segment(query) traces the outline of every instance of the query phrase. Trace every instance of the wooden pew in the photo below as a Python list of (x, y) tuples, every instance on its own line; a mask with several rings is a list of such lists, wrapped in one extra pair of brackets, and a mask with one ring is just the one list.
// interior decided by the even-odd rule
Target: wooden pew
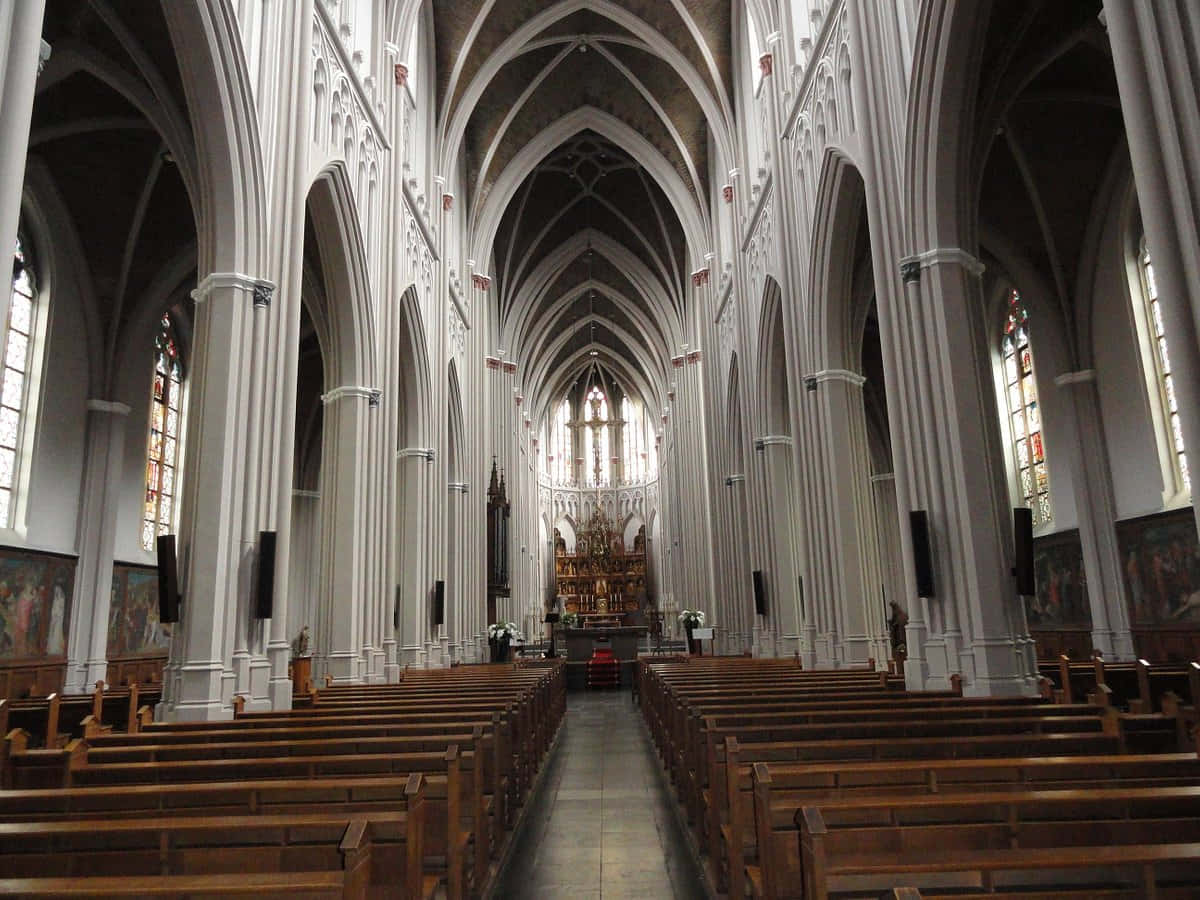
[(1076, 757), (1035, 757), (984, 759), (912, 760), (894, 762), (824, 765), (756, 763), (751, 778), (742, 769), (729, 789), (736, 798), (730, 822), (750, 833), (729, 849), (732, 857), (740, 856), (760, 871), (754, 874), (760, 882), (768, 872), (773, 884), (787, 884), (800, 879), (794, 821), (801, 806), (845, 799), (989, 793), (1035, 790), (1084, 790), (1099, 784), (1114, 787), (1170, 787), (1200, 785), (1200, 758), (1191, 752), (1166, 755), (1111, 755)]
[[(914, 878), (929, 873), (940, 880), (948, 873), (963, 873), (966, 886), (990, 886), (995, 871), (1012, 871), (1013, 857), (1044, 852), (1043, 868), (1058, 854), (1083, 851), (1068, 868), (1105, 869), (1104, 851), (1149, 845), (1194, 843), (1200, 847), (1200, 786), (1168, 788), (1096, 788), (1085, 791), (1039, 791), (945, 797), (863, 798), (803, 807), (797, 819), (804, 890), (763, 880), (761, 897), (827, 898), (834, 890), (870, 890), (874, 884), (890, 889), (901, 872)], [(1200, 887), (1200, 870), (1191, 872), (1191, 887)], [(1200, 858), (1189, 853), (1167, 855), (1161, 859)], [(1031, 877), (1023, 886), (1036, 890), (1040, 880)], [(1107, 879), (1092, 872), (1091, 884), (1102, 883)], [(1034, 868), (1017, 864), (1017, 870)]]
[(327, 813), (264, 815), (243, 818), (217, 817), (184, 817), (148, 820), (33, 822), (0, 824), (0, 879), (70, 878), (83, 882), (103, 877), (239, 874), (249, 872), (342, 871), (345, 895), (363, 897), (385, 888), (411, 900), (432, 897), (437, 879), (422, 873), (422, 780), (416, 775), (410, 781), (406, 812), (347, 816)]

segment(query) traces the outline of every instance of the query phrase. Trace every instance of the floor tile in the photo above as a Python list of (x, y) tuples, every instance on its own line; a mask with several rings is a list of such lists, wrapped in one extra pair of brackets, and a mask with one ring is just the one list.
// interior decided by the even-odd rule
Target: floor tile
[(671, 808), (674, 799), (662, 785), (661, 764), (639, 718), (640, 712), (624, 693), (570, 694), (563, 734), (548, 767), (539, 796), (530, 799), (530, 814), (497, 897), (519, 900), (563, 897), (569, 900), (672, 900), (705, 896), (700, 876)]

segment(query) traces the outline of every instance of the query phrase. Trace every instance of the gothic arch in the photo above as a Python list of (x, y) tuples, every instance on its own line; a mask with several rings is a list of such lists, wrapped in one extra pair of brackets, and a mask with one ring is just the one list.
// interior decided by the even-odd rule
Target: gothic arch
[(256, 106), (242, 47), (237, 16), (231, 0), (181, 0), (163, 5), (163, 12), (176, 50), (194, 136), (198, 176), (193, 198), (198, 236), (198, 267), (201, 277), (212, 272), (259, 273), (266, 260), (266, 204), (264, 175)]
[(326, 389), (351, 386), (374, 387), (377, 370), (375, 355), (376, 336), (365, 248), (350, 181), (343, 164), (339, 162), (323, 171), (312, 183), (308, 196), (308, 207), (320, 254), (325, 283), (323, 292), (324, 308), (319, 312), (327, 327), (328, 343), (323, 343), (326, 369)]
[(859, 171), (846, 155), (830, 149), (826, 153), (818, 187), (816, 213), (814, 218), (810, 292), (813, 305), (811, 332), (816, 338), (813, 348), (817, 369), (858, 370), (857, 350), (861, 341), (861, 321), (865, 310), (856, 309), (853, 295), (855, 259), (859, 249), (854, 238), (865, 215), (865, 185)]

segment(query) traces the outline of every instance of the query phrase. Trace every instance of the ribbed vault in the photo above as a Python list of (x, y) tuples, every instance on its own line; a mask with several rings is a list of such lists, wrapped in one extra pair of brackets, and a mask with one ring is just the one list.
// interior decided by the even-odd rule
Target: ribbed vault
[(464, 159), (472, 253), (492, 275), (493, 321), (498, 341), (517, 362), (536, 419), (574, 382), (599, 376), (655, 409), (665, 404), (670, 358), (687, 338), (689, 278), (712, 245), (708, 217), (715, 156), (733, 159), (730, 125), (731, 3), (712, 0), (565, 0), (551, 4), (505, 0), (434, 5), (439, 125), (445, 170)]

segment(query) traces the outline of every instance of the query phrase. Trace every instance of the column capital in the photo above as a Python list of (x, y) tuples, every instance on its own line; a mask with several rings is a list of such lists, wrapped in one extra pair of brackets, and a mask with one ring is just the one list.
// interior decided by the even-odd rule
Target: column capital
[(728, 487), (738, 483), (745, 483), (745, 473), (738, 473), (736, 474), (731, 474), (725, 478), (725, 485)]
[(818, 384), (830, 381), (840, 381), (859, 388), (867, 381), (864, 376), (846, 369), (826, 369), (802, 376), (807, 390), (814, 391)]
[(985, 271), (985, 266), (977, 257), (958, 247), (941, 247), (903, 257), (900, 262), (901, 277), (906, 283), (919, 280), (921, 270), (937, 265), (955, 265), (963, 267), (969, 274), (978, 277)]
[(760, 451), (764, 450), (767, 446), (784, 446), (789, 447), (793, 446), (793, 438), (789, 435), (764, 435), (753, 439), (754, 450)]
[(891, 481), (895, 480), (895, 472), (888, 472), (886, 473), (879, 473), (871, 475), (870, 478), (871, 483), (877, 483)]
[(319, 491), (296, 489), (292, 489), (292, 496), (296, 498), (313, 499), (319, 499), (321, 495)]
[(428, 447), (409, 447), (398, 450), (396, 454), (397, 459), (404, 459), (409, 458), (422, 459), (428, 462), (433, 462), (435, 457), (435, 452), (434, 448)]
[(448, 482), (448, 490), (453, 493), (456, 492), (465, 495), (469, 494), (469, 483), (465, 482)]
[(371, 409), (378, 408), (383, 391), (379, 389), (361, 386), (341, 386), (321, 395), (321, 400), (324, 406), (345, 398), (367, 399)]
[(271, 281), (236, 272), (213, 272), (206, 276), (190, 294), (195, 303), (203, 303), (213, 291), (221, 289), (232, 289), (245, 291), (251, 293), (255, 306), (265, 306), (269, 304), (276, 285)]
[(89, 399), (87, 402), (87, 407), (89, 411), (104, 413), (123, 416), (127, 416), (131, 411), (131, 407), (125, 404), (119, 402), (99, 399)]
[(1093, 383), (1097, 380), (1096, 371), (1093, 369), (1078, 370), (1080, 371), (1062, 373), (1054, 378), (1055, 385), (1060, 388), (1076, 384), (1087, 383)]

